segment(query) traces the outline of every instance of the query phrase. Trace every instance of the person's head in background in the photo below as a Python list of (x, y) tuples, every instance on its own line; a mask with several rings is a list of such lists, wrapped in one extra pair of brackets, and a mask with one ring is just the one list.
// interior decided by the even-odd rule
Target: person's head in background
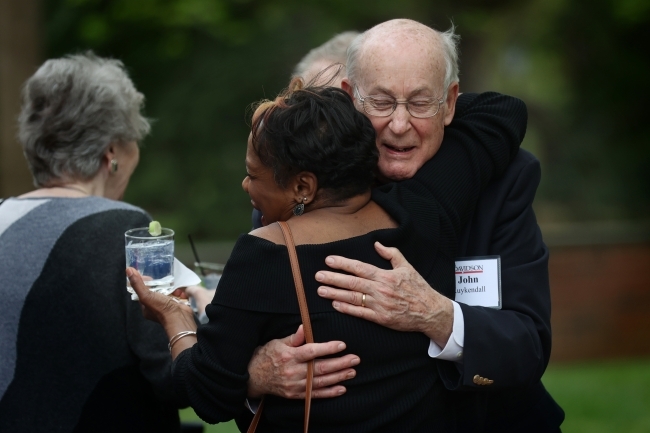
[[(347, 50), (352, 41), (361, 33), (354, 31), (347, 31), (336, 35), (321, 45), (309, 51), (299, 62), (296, 66), (292, 74), (292, 78), (301, 77), (305, 83), (316, 85), (329, 85), (335, 87), (340, 87), (343, 79), (346, 75), (345, 65), (347, 60)], [(310, 82), (318, 76), (315, 83)]]
[(23, 91), (23, 102), (19, 120), (19, 138), (36, 186), (42, 188), (73, 188), (87, 193), (112, 199), (121, 199), (139, 159), (138, 141), (144, 138), (150, 130), (149, 122), (141, 113), (145, 97), (137, 91), (120, 61), (99, 57), (90, 52), (82, 54), (47, 60), (25, 84)]
[(404, 19), (396, 19), (379, 24), (355, 38), (348, 49), (347, 76), (342, 82), (342, 88), (355, 100), (355, 105), (369, 117), (377, 133), (377, 146), (380, 153), (379, 170), (383, 177), (394, 180), (410, 178), (438, 151), (443, 139), (444, 127), (452, 121), (459, 90), (457, 45), (459, 39), (452, 28), (445, 32), (440, 32), (415, 21)]

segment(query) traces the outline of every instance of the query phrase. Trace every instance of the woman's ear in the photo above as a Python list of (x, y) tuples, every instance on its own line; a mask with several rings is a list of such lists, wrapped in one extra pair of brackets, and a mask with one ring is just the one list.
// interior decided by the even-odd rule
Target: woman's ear
[(318, 188), (318, 183), (316, 175), (310, 172), (301, 172), (295, 176), (292, 182), (292, 191), (294, 194), (296, 203), (301, 203), (305, 204), (313, 202)]
[(111, 143), (106, 150), (102, 159), (102, 165), (106, 167), (107, 168), (110, 173), (111, 171), (111, 167), (112, 161), (116, 161), (116, 156), (115, 143)]

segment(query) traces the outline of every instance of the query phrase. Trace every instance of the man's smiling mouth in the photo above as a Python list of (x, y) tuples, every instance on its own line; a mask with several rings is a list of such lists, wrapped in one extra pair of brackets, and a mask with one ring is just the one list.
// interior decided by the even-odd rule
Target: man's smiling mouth
[(410, 147), (405, 147), (401, 148), (386, 144), (383, 144), (383, 146), (387, 148), (390, 152), (402, 153), (406, 153), (414, 149), (416, 148), (412, 146)]

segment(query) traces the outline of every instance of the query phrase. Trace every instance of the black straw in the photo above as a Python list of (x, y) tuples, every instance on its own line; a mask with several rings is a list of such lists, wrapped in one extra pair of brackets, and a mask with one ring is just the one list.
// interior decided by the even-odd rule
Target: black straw
[(194, 255), (196, 261), (201, 273), (204, 277), (206, 276), (205, 272), (203, 268), (200, 264), (201, 262), (198, 256), (193, 240), (190, 234), (188, 234), (188, 238)]

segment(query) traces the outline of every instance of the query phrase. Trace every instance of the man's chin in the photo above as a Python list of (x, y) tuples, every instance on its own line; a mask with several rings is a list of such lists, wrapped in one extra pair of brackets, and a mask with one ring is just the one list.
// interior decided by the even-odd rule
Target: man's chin
[(382, 165), (381, 161), (378, 167), (380, 172), (380, 178), (386, 181), (399, 181), (409, 179), (413, 177), (416, 173), (419, 168), (412, 164), (396, 164)]

